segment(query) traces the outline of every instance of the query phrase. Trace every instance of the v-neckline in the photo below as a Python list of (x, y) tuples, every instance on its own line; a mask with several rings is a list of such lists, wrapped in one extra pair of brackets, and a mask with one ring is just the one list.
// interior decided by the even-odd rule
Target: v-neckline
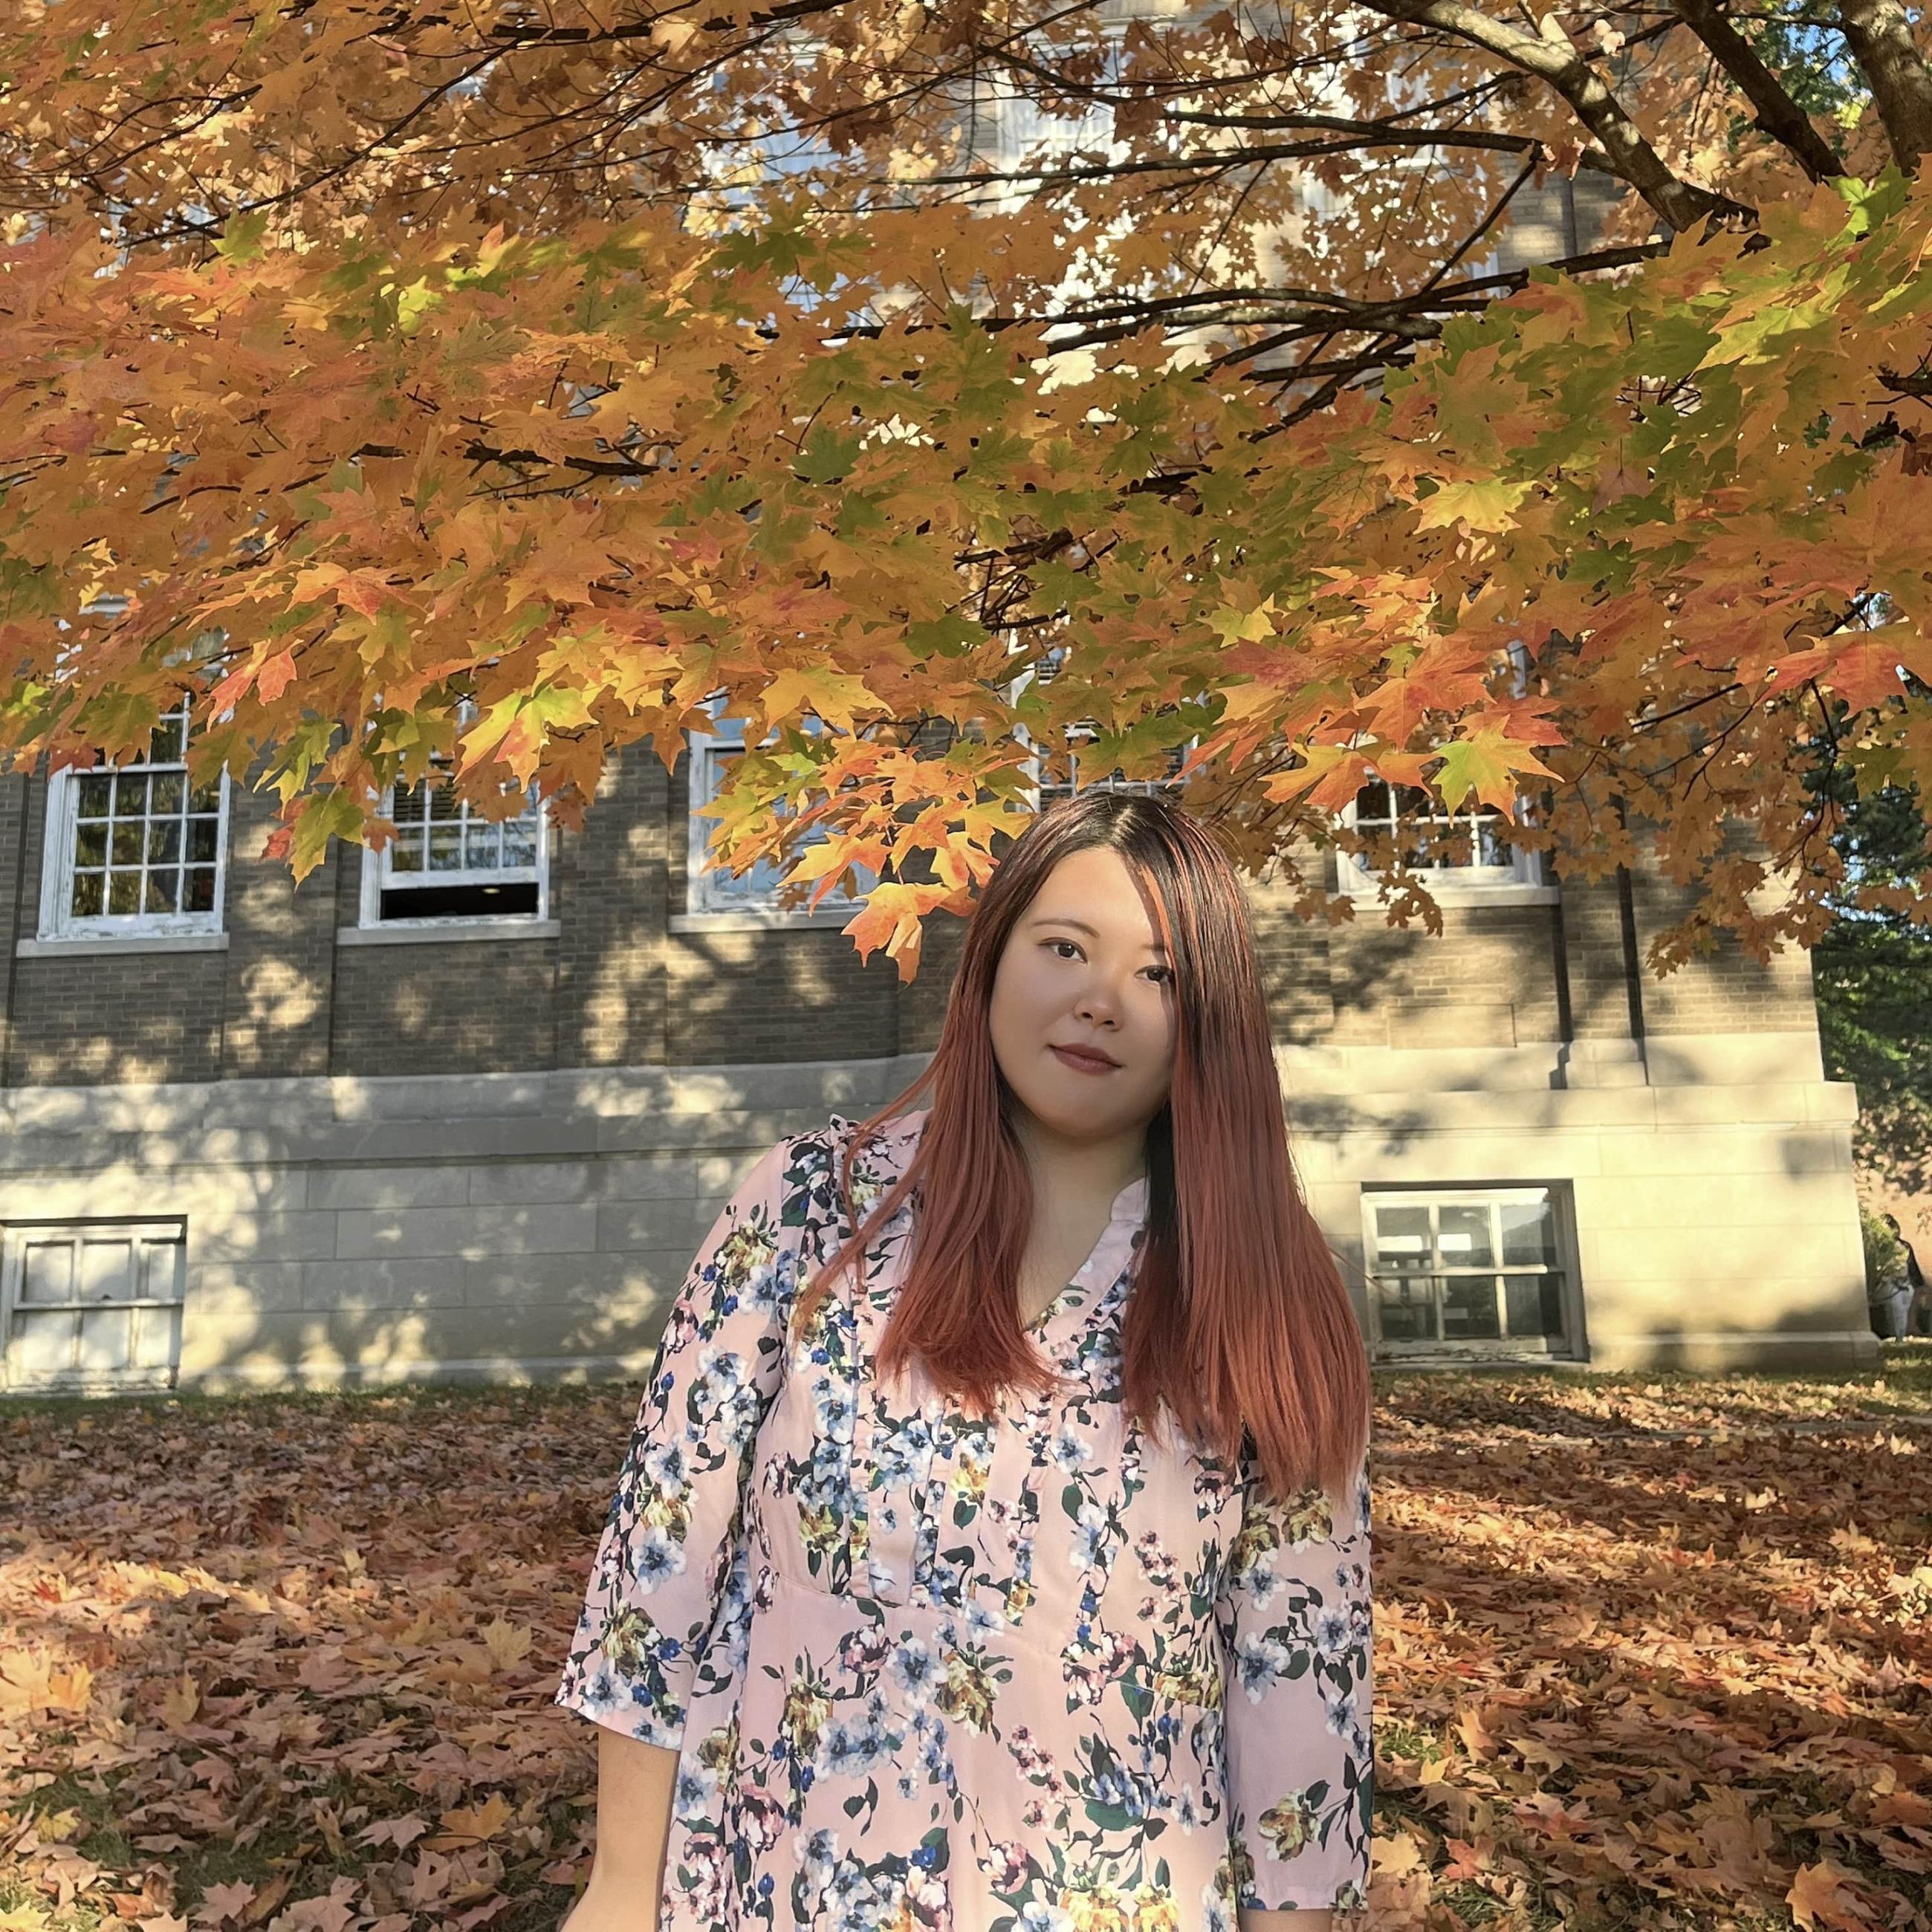
[(1022, 1324), (1024, 1332), (1030, 1335), (1038, 1335), (1060, 1310), (1070, 1295), (1075, 1294), (1079, 1286), (1077, 1278), (1066, 1285), (1036, 1315)]
[[(1035, 1341), (1046, 1342), (1058, 1318), (1087, 1307), (1107, 1293), (1130, 1260), (1144, 1218), (1149, 1183), (1144, 1174), (1119, 1190), (1113, 1200), (1108, 1220), (1075, 1274), (1034, 1316), (1022, 1324), (1022, 1334)], [(1104, 1267), (1106, 1280), (1099, 1279)]]
[[(1066, 1315), (1099, 1306), (1132, 1259), (1148, 1214), (1150, 1180), (1144, 1173), (1116, 1192), (1108, 1221), (1076, 1274), (1034, 1317), (1022, 1324), (1022, 1335), (1044, 1346), (1052, 1343), (1054, 1325)], [(916, 1110), (886, 1124), (886, 1133), (901, 1136), (907, 1143), (894, 1165), (902, 1163), (922, 1135), (930, 1108)], [(1086, 1279), (1105, 1260), (1112, 1261), (1105, 1280), (1089, 1283)], [(831, 1115), (836, 1129), (850, 1133), (855, 1124), (835, 1112)]]

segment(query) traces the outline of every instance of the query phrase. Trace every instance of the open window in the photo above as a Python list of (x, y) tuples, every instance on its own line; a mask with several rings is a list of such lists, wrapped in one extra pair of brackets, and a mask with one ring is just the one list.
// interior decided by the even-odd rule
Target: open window
[(450, 759), (438, 754), (424, 778), (386, 791), (380, 810), (397, 825), (396, 836), (379, 852), (368, 848), (364, 854), (360, 922), (364, 928), (469, 925), (480, 922), (511, 925), (544, 921), (548, 915), (548, 841), (545, 814), (532, 786), (525, 793), (520, 811), (506, 819), (492, 820), (458, 795), (446, 770)]

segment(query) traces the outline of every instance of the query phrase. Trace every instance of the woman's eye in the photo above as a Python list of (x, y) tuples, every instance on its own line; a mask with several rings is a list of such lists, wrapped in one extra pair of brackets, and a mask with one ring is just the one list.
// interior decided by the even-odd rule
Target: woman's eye
[[(1159, 976), (1156, 983), (1167, 984), (1174, 982), (1174, 976), (1171, 968), (1157, 966), (1146, 969), (1148, 972)], [(1052, 939), (1042, 943), (1048, 949), (1067, 948), (1070, 952), (1077, 955), (1078, 950), (1077, 943), (1064, 939)], [(1066, 954), (1058, 954), (1064, 958)]]

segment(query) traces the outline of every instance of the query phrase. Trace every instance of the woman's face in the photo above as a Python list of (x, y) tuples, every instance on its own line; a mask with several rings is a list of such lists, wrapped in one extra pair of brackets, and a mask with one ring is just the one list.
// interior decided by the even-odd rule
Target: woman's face
[[(1110, 848), (1090, 847), (1067, 854), (1054, 868), (1009, 935), (995, 974), (989, 1017), (994, 1051), (1001, 1072), (1018, 1100), (1044, 1127), (1071, 1139), (1088, 1141), (1144, 1127), (1167, 1100), (1171, 1082), (1177, 1010), (1172, 971), (1124, 860)], [(1105, 1053), (1115, 1064), (1088, 1070), (1054, 1049), (1085, 1046)]]

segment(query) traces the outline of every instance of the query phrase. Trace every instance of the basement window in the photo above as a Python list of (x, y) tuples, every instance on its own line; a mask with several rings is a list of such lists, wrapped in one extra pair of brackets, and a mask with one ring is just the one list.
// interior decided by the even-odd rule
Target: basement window
[(61, 1390), (78, 1393), (172, 1388), (178, 1376), (184, 1282), (185, 1222), (178, 1220), (143, 1222), (93, 1220), (8, 1226), (0, 1239), (0, 1330), (5, 1340), (0, 1381), (8, 1391)]

